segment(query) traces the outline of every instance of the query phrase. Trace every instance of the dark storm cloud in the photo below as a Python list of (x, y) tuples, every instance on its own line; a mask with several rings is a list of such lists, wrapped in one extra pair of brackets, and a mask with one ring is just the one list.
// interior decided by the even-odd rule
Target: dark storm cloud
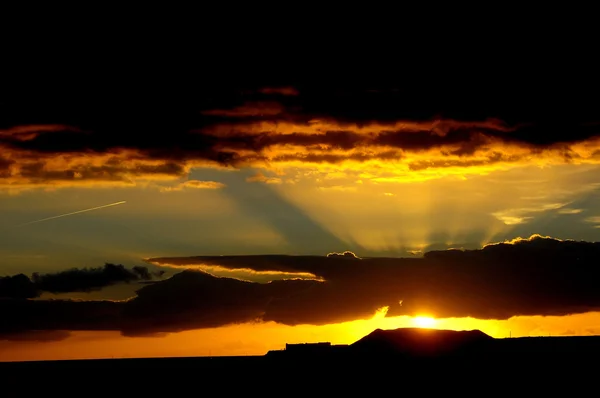
[(0, 277), (0, 298), (9, 298), (22, 299), (38, 297), (42, 291), (54, 293), (81, 292), (88, 292), (118, 283), (138, 281), (147, 281), (152, 279), (156, 276), (161, 276), (162, 272), (153, 274), (144, 266), (135, 266), (130, 270), (121, 265), (107, 263), (103, 267), (87, 268), (80, 269), (75, 268), (60, 272), (43, 274), (35, 273), (30, 278), (23, 274), (11, 276)]
[(269, 302), (275, 298), (285, 297), (313, 286), (312, 281), (295, 280), (284, 283), (277, 281), (267, 284), (252, 283), (228, 278), (217, 278), (202, 272), (192, 271), (184, 271), (164, 281), (144, 286), (137, 291), (137, 297), (127, 301), (118, 302), (108, 301), (40, 300), (0, 299), (0, 311), (3, 315), (3, 322), (0, 326), (0, 334), (8, 335), (31, 330), (119, 330), (126, 335), (150, 335), (199, 328), (215, 327), (227, 324), (256, 321), (261, 319)]
[(247, 268), (262, 271), (309, 272), (322, 277), (326, 281), (304, 280), (283, 280), (266, 283), (256, 283), (212, 276), (203, 272), (186, 270), (166, 280), (142, 287), (134, 298), (121, 302), (5, 299), (0, 302), (4, 322), (0, 332), (6, 333), (24, 330), (118, 330), (127, 335), (145, 335), (255, 321), (272, 321), (288, 325), (307, 324), (324, 324), (370, 318), (378, 308), (389, 306), (388, 316), (430, 314), (437, 317), (473, 317), (481, 319), (504, 319), (520, 315), (562, 315), (600, 310), (600, 292), (597, 288), (600, 272), (597, 267), (600, 257), (600, 243), (565, 241), (533, 235), (531, 238), (490, 245), (478, 250), (450, 250), (427, 252), (423, 258), (356, 258), (350, 255), (324, 256), (227, 256), (155, 259), (150, 261), (182, 266), (198, 264), (217, 265), (232, 269)]
[[(560, 315), (587, 311), (600, 308), (600, 295), (594, 287), (600, 276), (600, 272), (594, 264), (600, 259), (600, 243), (569, 241), (535, 236), (508, 243), (489, 245), (482, 249), (465, 251), (449, 250), (427, 252), (423, 259), (363, 258), (358, 261), (348, 261), (345, 257), (262, 256), (200, 257), (184, 259), (160, 259), (156, 262), (183, 265), (192, 263), (215, 264), (231, 268), (246, 267), (259, 270), (279, 270), (289, 272), (309, 272), (324, 278), (325, 282), (291, 298), (272, 301), (266, 312), (266, 319), (289, 323), (315, 323), (317, 318), (348, 320), (353, 316), (340, 316), (341, 312), (356, 310), (355, 316), (383, 306), (390, 306), (389, 315), (416, 315), (422, 312), (432, 313), (439, 317), (471, 316), (483, 319), (504, 319), (517, 315)], [(328, 302), (332, 311), (327, 311)]]
[(199, 328), (216, 327), (228, 324), (258, 321), (262, 320), (270, 302), (277, 298), (284, 298), (314, 287), (318, 282), (301, 280), (285, 281), (276, 281), (266, 284), (253, 283), (229, 278), (220, 278), (196, 271), (184, 271), (167, 280), (144, 287), (137, 292), (137, 296), (122, 305), (122, 318), (118, 327), (125, 335), (140, 335), (152, 333), (172, 332)]
[(32, 281), (39, 290), (54, 293), (59, 293), (83, 291), (90, 291), (121, 282), (130, 282), (140, 280), (147, 280), (152, 279), (152, 276), (146, 267), (136, 266), (130, 270), (121, 265), (110, 264), (108, 263), (101, 267), (93, 268), (73, 269), (55, 273), (43, 274), (34, 273), (32, 277)]
[[(14, 187), (25, 186), (130, 183), (137, 178), (183, 177), (195, 166), (222, 167), (259, 166), (281, 162), (308, 164), (404, 160), (413, 172), (424, 169), (418, 154), (428, 150), (431, 162), (426, 168), (462, 167), (466, 168), (503, 162), (518, 163), (544, 155), (543, 151), (551, 151), (557, 162), (577, 160), (593, 161), (597, 158), (571, 146), (583, 142), (600, 147), (593, 139), (599, 135), (597, 96), (583, 96), (595, 83), (576, 88), (521, 87), (497, 85), (482, 88), (469, 83), (436, 85), (402, 84), (381, 88), (354, 83), (346, 85), (298, 82), (290, 85), (256, 81), (226, 84), (220, 80), (187, 85), (187, 89), (139, 87), (106, 92), (100, 87), (64, 87), (37, 95), (17, 96), (5, 102), (0, 122), (0, 185)], [(515, 155), (515, 148), (525, 151)]]
[(0, 325), (0, 334), (7, 335), (38, 330), (114, 330), (120, 318), (121, 306), (120, 302), (104, 301), (35, 300), (4, 299), (0, 298), (0, 311), (3, 321)]
[(0, 298), (8, 297), (11, 298), (20, 298), (22, 299), (38, 297), (39, 293), (37, 289), (28, 276), (21, 274), (10, 276), (0, 277)]

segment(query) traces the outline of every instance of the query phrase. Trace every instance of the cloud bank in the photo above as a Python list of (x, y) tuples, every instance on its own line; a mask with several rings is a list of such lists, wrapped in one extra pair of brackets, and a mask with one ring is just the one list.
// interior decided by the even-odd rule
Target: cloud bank
[[(424, 178), (442, 175), (487, 171), (528, 164), (542, 165), (562, 163), (598, 163), (600, 158), (599, 121), (591, 103), (579, 104), (575, 98), (540, 91), (534, 100), (518, 91), (506, 93), (513, 107), (508, 109), (492, 89), (486, 96), (470, 87), (456, 87), (453, 92), (412, 89), (375, 89), (350, 83), (342, 88), (318, 84), (263, 86), (256, 81), (251, 89), (204, 85), (193, 96), (179, 97), (173, 93), (133, 94), (125, 99), (114, 98), (110, 103), (98, 102), (103, 97), (94, 91), (69, 95), (68, 87), (48, 98), (11, 101), (0, 119), (0, 188), (11, 189), (71, 186), (125, 186), (153, 182), (173, 182), (173, 189), (192, 188), (219, 188), (219, 182), (180, 183), (194, 167), (235, 168), (251, 167), (288, 172), (298, 169), (332, 167), (342, 170), (361, 170), (382, 178), (404, 180), (410, 175)], [(278, 180), (261, 180), (273, 183)]]
[(134, 298), (123, 302), (51, 300), (28, 300), (24, 294), (0, 301), (4, 321), (0, 329), (4, 333), (33, 330), (118, 330), (127, 335), (143, 335), (219, 326), (234, 323), (272, 321), (288, 325), (307, 324), (317, 325), (369, 318), (381, 307), (390, 307), (387, 316), (428, 314), (438, 317), (473, 317), (481, 319), (504, 319), (520, 315), (563, 315), (600, 310), (600, 291), (596, 288), (599, 277), (600, 243), (564, 240), (536, 235), (529, 238), (488, 245), (478, 250), (448, 250), (426, 252), (423, 258), (354, 258), (347, 255), (337, 256), (226, 256), (149, 259), (153, 263), (184, 267), (199, 263), (231, 269), (250, 269), (261, 272), (311, 273), (322, 280), (276, 280), (265, 284), (214, 276), (202, 271), (185, 270), (168, 279), (141, 287)]
[(118, 283), (127, 283), (135, 281), (148, 281), (161, 276), (165, 272), (151, 273), (146, 266), (134, 266), (130, 270), (121, 265), (107, 263), (102, 267), (79, 269), (75, 268), (55, 273), (48, 273), (44, 274), (34, 273), (30, 278), (23, 274), (11, 276), (0, 277), (0, 299), (7, 298), (25, 299), (38, 297), (41, 292), (59, 293), (78, 292), (88, 292)]

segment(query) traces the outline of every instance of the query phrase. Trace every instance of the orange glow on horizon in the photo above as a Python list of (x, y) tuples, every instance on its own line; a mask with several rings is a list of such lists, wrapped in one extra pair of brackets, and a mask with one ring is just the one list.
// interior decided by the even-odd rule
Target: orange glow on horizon
[(436, 321), (434, 318), (426, 316), (418, 316), (412, 319), (412, 321), (415, 326), (421, 328), (431, 328), (435, 326), (436, 325)]
[(514, 317), (507, 320), (483, 320), (471, 318), (443, 318), (437, 319), (426, 316), (413, 317), (403, 316), (386, 318), (387, 308), (383, 307), (370, 319), (318, 326), (308, 325), (286, 326), (272, 322), (231, 325), (217, 328), (201, 329), (148, 337), (125, 337), (114, 331), (75, 331), (66, 340), (54, 341), (39, 341), (23, 339), (16, 341), (0, 340), (0, 361), (46, 360), (65, 359), (159, 357), (264, 355), (270, 350), (284, 349), (286, 343), (295, 343), (328, 341), (334, 344), (350, 344), (378, 329), (394, 329), (434, 323), (431, 327), (436, 329), (459, 330), (479, 330), (495, 338), (538, 336), (600, 335), (600, 312), (563, 316), (544, 317), (540, 316)]

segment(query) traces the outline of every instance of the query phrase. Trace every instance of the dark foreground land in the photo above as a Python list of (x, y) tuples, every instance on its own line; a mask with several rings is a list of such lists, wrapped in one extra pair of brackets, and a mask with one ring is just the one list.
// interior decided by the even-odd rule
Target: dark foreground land
[(400, 329), (388, 331), (378, 330), (348, 346), (334, 346), (327, 344), (288, 345), (285, 350), (268, 352), (265, 356), (86, 360), (7, 363), (0, 363), (0, 388), (12, 393), (5, 396), (22, 396), (16, 388), (41, 388), (48, 393), (59, 387), (64, 397), (69, 395), (87, 387), (92, 387), (97, 392), (104, 388), (122, 390), (133, 388), (137, 392), (157, 392), (167, 386), (171, 392), (189, 389), (206, 389), (226, 396), (237, 391), (265, 390), (263, 394), (282, 388), (293, 388), (289, 391), (331, 388), (339, 392), (356, 392), (357, 388), (396, 385), (418, 389), (420, 382), (429, 393), (439, 390), (462, 388), (475, 393), (479, 387), (486, 389), (485, 393), (468, 395), (497, 395), (500, 390), (507, 388), (519, 396), (525, 386), (538, 392), (545, 391), (572, 396), (576, 392), (600, 381), (600, 336), (572, 337), (535, 337), (504, 339), (494, 339), (478, 331), (461, 332), (417, 329)]

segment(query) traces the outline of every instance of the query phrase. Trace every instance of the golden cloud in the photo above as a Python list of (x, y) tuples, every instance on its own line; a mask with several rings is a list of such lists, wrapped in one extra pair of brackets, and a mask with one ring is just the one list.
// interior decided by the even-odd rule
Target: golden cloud
[[(375, 182), (411, 182), (443, 177), (482, 174), (528, 165), (547, 166), (559, 164), (598, 164), (600, 159), (600, 139), (592, 135), (571, 143), (559, 142), (541, 145), (523, 140), (518, 126), (510, 126), (496, 119), (469, 122), (446, 119), (423, 121), (368, 122), (358, 123), (324, 118), (305, 120), (274, 102), (254, 102), (230, 109), (206, 110), (203, 114), (222, 117), (227, 120), (208, 124), (200, 129), (191, 129), (169, 136), (166, 131), (164, 140), (130, 140), (116, 134), (105, 136), (66, 125), (41, 125), (19, 126), (0, 131), (0, 189), (26, 189), (36, 187), (53, 188), (65, 186), (131, 186), (158, 180), (177, 181), (188, 176), (192, 167), (233, 168), (245, 167), (261, 168), (294, 179), (308, 169), (348, 175), (358, 172)], [(281, 178), (270, 178), (260, 173), (247, 180), (280, 184)], [(194, 188), (210, 188), (203, 184)], [(193, 187), (185, 184), (181, 189)]]
[(219, 182), (213, 181), (189, 180), (181, 183), (174, 186), (161, 187), (160, 189), (162, 192), (179, 191), (190, 188), (193, 189), (219, 189), (225, 187), (225, 184)]
[(282, 183), (282, 179), (277, 177), (268, 177), (263, 174), (263, 173), (259, 172), (254, 175), (246, 179), (247, 182), (260, 182), (268, 184), (280, 184)]

